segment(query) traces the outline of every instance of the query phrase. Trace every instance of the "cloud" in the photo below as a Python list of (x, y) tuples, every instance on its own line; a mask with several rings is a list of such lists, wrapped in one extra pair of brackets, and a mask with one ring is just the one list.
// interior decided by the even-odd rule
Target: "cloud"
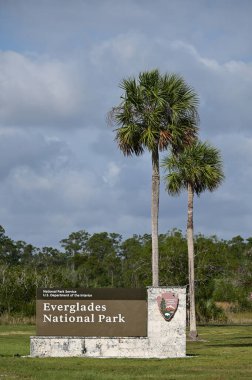
[[(113, 70), (116, 68), (121, 71), (125, 67), (129, 68), (129, 64), (135, 63), (144, 65), (145, 57), (149, 52), (147, 45), (147, 41), (146, 37), (142, 34), (138, 32), (128, 32), (130, 33), (121, 34), (106, 40), (99, 44), (93, 47), (90, 53), (90, 58), (92, 63), (97, 67), (104, 67), (104, 63), (111, 71), (112, 67), (110, 65), (113, 61)], [(137, 60), (140, 59), (140, 62)]]
[(48, 168), (49, 165), (56, 170), (68, 164), (71, 160), (72, 155), (69, 148), (66, 143), (60, 140), (61, 139), (47, 137), (38, 132), (25, 130), (18, 128), (0, 128), (0, 176), (1, 180), (7, 177), (14, 170), (19, 167), (28, 167), (33, 168), (33, 170), (39, 171), (43, 168)]
[[(194, 46), (183, 41), (175, 41), (171, 44), (171, 48), (177, 53), (178, 69), (184, 66), (183, 71), (185, 78), (189, 77), (191, 82), (196, 90), (200, 95), (201, 106), (200, 107), (201, 127), (204, 134), (210, 137), (220, 134), (233, 133), (236, 131), (250, 133), (251, 129), (252, 115), (249, 111), (250, 107), (250, 99), (252, 95), (252, 64), (241, 60), (237, 61), (233, 60), (222, 62), (203, 55)], [(182, 65), (184, 61), (188, 62), (186, 66)]]
[[(251, 121), (252, 73), (250, 40), (251, 32), (251, 2), (246, 0), (239, 4), (234, 0), (210, 3), (197, 0), (169, 2), (163, 0), (153, 1), (77, 1), (74, 5), (68, 1), (48, 0), (36, 4), (29, 0), (21, 2), (14, 0), (1, 7), (0, 22), (0, 42), (3, 49), (0, 53), (0, 169), (1, 185), (0, 189), (2, 222), (11, 236), (42, 245), (53, 245), (73, 231), (84, 228), (91, 232), (105, 230), (119, 232), (126, 236), (130, 234), (150, 232), (151, 170), (151, 156), (147, 153), (140, 157), (125, 158), (114, 143), (114, 132), (106, 124), (106, 113), (120, 101), (121, 91), (118, 85), (122, 78), (137, 75), (141, 71), (158, 67), (161, 72), (176, 72), (182, 75), (200, 96), (200, 138), (209, 140), (221, 150), (224, 159), (226, 179), (222, 187), (213, 194), (205, 194), (195, 201), (195, 231), (227, 237), (239, 234), (251, 234), (251, 220), (250, 195), (252, 191), (251, 164)], [(180, 198), (167, 197), (161, 180), (160, 221), (160, 233), (175, 227), (184, 229), (186, 224), (186, 193)]]
[(74, 64), (70, 62), (64, 62), (46, 57), (20, 54), (15, 52), (8, 51), (6, 52), (0, 52), (0, 81), (1, 85), (0, 102), (0, 121), (1, 125), (21, 126), (45, 126), (59, 124), (64, 125), (75, 118), (80, 111), (80, 104), (84, 91), (80, 92), (80, 88), (77, 83), (74, 71)]
[(120, 173), (121, 169), (115, 162), (111, 162), (108, 164), (108, 168), (105, 172), (103, 177), (102, 177), (105, 183), (109, 184), (111, 186), (115, 185), (115, 184)]

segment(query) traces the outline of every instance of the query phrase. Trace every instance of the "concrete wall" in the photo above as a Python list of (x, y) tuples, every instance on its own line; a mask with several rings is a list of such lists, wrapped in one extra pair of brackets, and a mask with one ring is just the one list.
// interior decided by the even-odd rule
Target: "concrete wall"
[[(121, 358), (125, 357), (130, 358), (163, 358), (182, 357), (186, 356), (186, 291), (185, 287), (160, 287), (156, 288), (150, 287), (148, 290), (148, 336), (140, 338), (132, 338), (124, 337), (120, 338), (82, 337), (51, 337), (37, 336), (31, 337), (30, 354), (33, 357), (96, 357), (105, 358), (114, 357)], [(171, 321), (165, 321), (160, 312), (157, 302), (157, 297), (164, 292), (173, 292), (179, 297), (179, 303), (177, 311)]]

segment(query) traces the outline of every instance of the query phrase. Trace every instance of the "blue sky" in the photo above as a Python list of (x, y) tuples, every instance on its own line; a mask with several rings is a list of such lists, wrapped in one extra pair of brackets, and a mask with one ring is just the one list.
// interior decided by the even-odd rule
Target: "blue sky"
[[(141, 71), (157, 68), (162, 72), (180, 73), (200, 96), (200, 138), (208, 141), (220, 149), (223, 157), (226, 180), (216, 192), (203, 194), (195, 203), (195, 231), (228, 239), (239, 234), (246, 238), (252, 235), (252, 207), (251, 203), (252, 185), (252, 113), (251, 109), (252, 89), (252, 26), (251, 21), (252, 1), (221, 0), (217, 1), (199, 0), (156, 1), (142, 0), (76, 0), (72, 1), (56, 0), (0, 0), (0, 178), (0, 222), (13, 239), (21, 239), (39, 246), (56, 245), (71, 232), (85, 229), (91, 233), (100, 231), (117, 232), (126, 237), (134, 233), (150, 233), (151, 161), (148, 152), (139, 158), (126, 158), (118, 151), (112, 130), (106, 125), (106, 112), (120, 101), (119, 83), (123, 77), (136, 76)], [(186, 229), (186, 194), (178, 198), (168, 197), (161, 183), (160, 232), (164, 233), (173, 228)]]

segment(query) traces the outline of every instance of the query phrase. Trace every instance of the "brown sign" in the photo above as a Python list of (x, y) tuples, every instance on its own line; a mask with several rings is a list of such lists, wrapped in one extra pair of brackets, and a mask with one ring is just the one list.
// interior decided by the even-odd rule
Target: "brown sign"
[(94, 337), (124, 337), (147, 336), (147, 314), (146, 289), (111, 289), (106, 288), (102, 289), (37, 289), (36, 315), (37, 335), (44, 336), (71, 336)]

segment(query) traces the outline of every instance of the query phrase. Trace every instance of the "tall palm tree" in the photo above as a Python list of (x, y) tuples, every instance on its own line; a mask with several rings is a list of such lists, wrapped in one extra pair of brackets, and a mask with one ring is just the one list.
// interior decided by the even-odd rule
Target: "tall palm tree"
[(196, 339), (198, 335), (196, 325), (195, 298), (194, 271), (194, 243), (193, 220), (193, 206), (194, 194), (199, 195), (206, 190), (213, 191), (221, 184), (224, 178), (221, 155), (219, 151), (208, 143), (203, 143), (199, 141), (195, 141), (192, 145), (188, 146), (178, 154), (172, 154), (163, 159), (162, 165), (168, 173), (165, 177), (166, 184), (166, 188), (169, 194), (174, 195), (179, 195), (182, 190), (186, 189), (188, 193), (187, 237), (188, 255), (189, 289), (189, 338)]
[(122, 99), (120, 104), (112, 109), (109, 114), (109, 121), (116, 126), (116, 135), (115, 139), (119, 147), (126, 156), (130, 156), (134, 154), (138, 156), (142, 154), (146, 148), (151, 153), (152, 159), (152, 205), (151, 209), (152, 227), (152, 282), (153, 286), (158, 286), (158, 228), (159, 194), (160, 179), (159, 168), (159, 151), (165, 150), (169, 145), (176, 149), (183, 145), (190, 143), (195, 137), (197, 133), (197, 113), (198, 97), (192, 88), (186, 84), (183, 78), (175, 74), (167, 74), (161, 75), (157, 69), (152, 71), (140, 73), (137, 79), (133, 78), (123, 79), (120, 86), (123, 91)]

